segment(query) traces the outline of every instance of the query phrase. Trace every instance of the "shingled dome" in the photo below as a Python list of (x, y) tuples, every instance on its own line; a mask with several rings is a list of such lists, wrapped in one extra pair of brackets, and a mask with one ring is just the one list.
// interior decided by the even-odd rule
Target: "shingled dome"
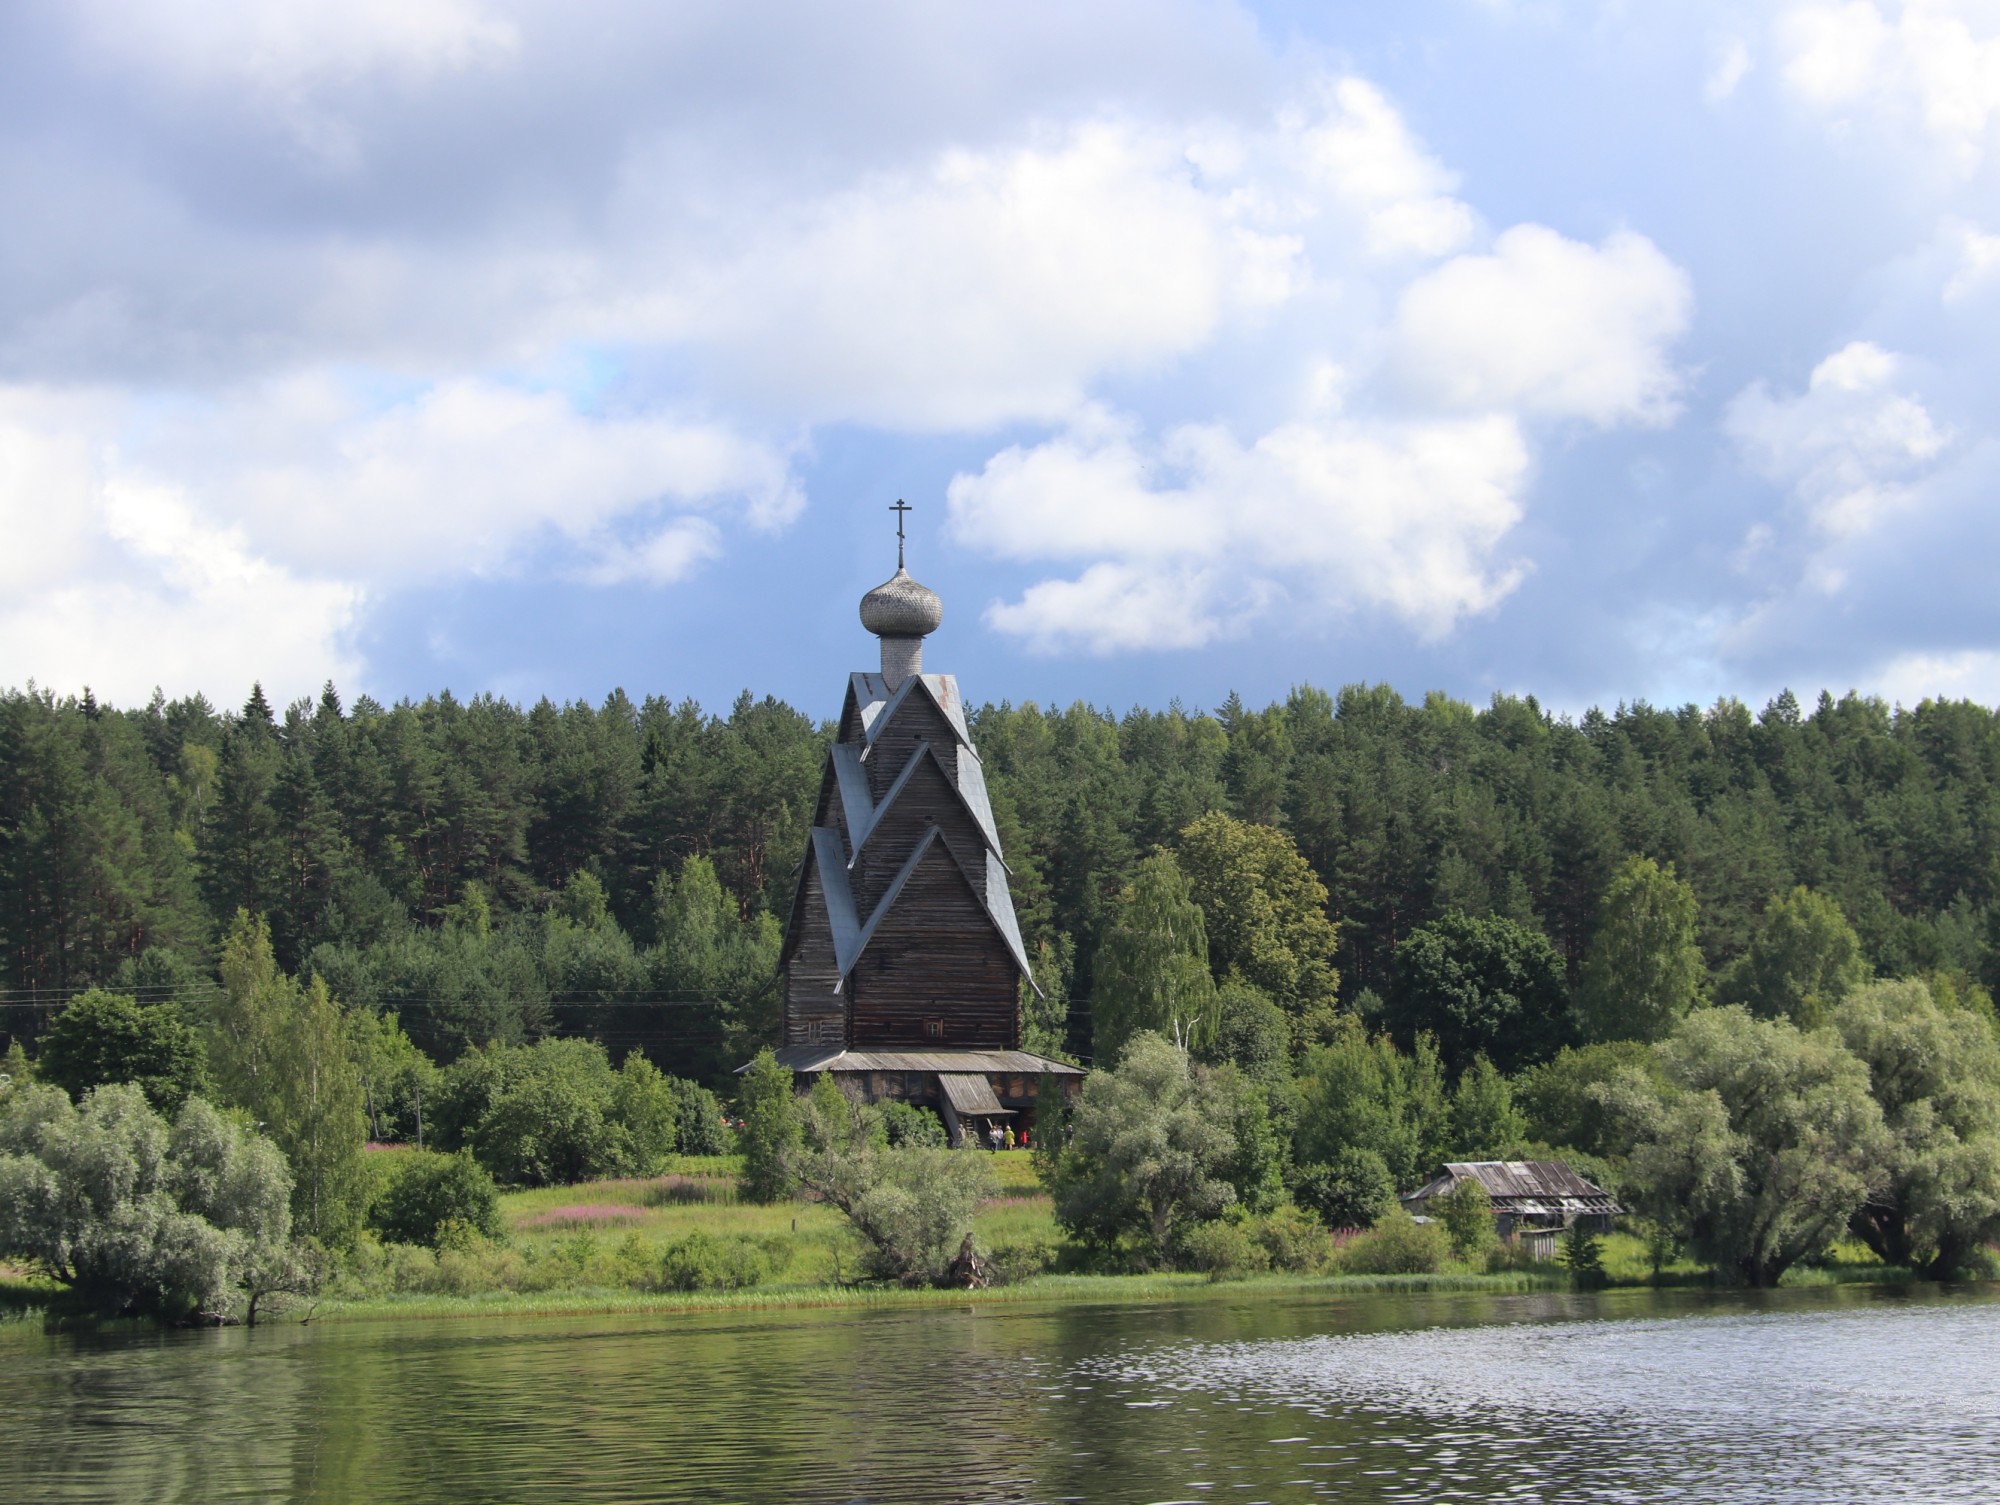
[(868, 631), (880, 637), (922, 637), (937, 630), (942, 623), (943, 609), (938, 595), (912, 578), (904, 568), (900, 567), (891, 579), (869, 591), (861, 600), (860, 621)]

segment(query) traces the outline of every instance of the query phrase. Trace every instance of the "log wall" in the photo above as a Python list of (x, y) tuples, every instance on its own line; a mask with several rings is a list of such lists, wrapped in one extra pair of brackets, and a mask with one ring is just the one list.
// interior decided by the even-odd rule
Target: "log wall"
[(817, 864), (809, 861), (806, 869), (803, 900), (799, 910), (799, 933), (787, 968), (784, 1044), (846, 1045), (846, 998), (837, 989), (840, 979)]
[[(1018, 974), (1007, 948), (949, 853), (934, 845), (922, 859), (900, 898), (877, 931), (847, 984), (852, 1048), (1012, 1049), (1018, 1041)], [(926, 1032), (926, 1022), (942, 1022), (942, 1034)]]

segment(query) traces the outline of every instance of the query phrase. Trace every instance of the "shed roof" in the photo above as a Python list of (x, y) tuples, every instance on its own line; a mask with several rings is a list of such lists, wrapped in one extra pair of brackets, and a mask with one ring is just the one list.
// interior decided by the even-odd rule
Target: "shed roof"
[(837, 1046), (803, 1044), (783, 1047), (776, 1051), (777, 1061), (795, 1071), (808, 1073), (892, 1071), (896, 1072), (977, 1073), (992, 1075), (1032, 1075), (1083, 1076), (1083, 1070), (1030, 1052), (1015, 1050), (864, 1051), (845, 1050)]
[(1430, 1183), (1401, 1199), (1407, 1202), (1422, 1202), (1447, 1195), (1464, 1180), (1476, 1179), (1485, 1189), (1497, 1210), (1525, 1213), (1588, 1212), (1623, 1212), (1610, 1193), (1576, 1173), (1565, 1161), (1545, 1161), (1519, 1161), (1448, 1162)]
[(978, 1073), (940, 1072), (938, 1076), (939, 1085), (945, 1098), (959, 1115), (988, 1117), (1011, 1116), (1012, 1110), (1002, 1107), (985, 1074)]

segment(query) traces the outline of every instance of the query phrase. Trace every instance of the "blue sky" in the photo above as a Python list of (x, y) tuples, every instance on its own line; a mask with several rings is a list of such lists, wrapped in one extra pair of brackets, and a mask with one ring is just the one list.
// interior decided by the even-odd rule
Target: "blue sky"
[(1555, 708), (1858, 688), (1908, 703), (1936, 693), (1999, 702), (2000, 4), (1979, 0), (1634, 5), (1445, 0), (1389, 6), (1103, 3), (768, 5), (590, 0), (261, 0), (23, 0), (0, 13), (0, 680), (139, 701), (156, 685), (236, 703), (255, 677), (284, 699), (332, 679), (352, 694), (690, 695), (719, 708), (745, 686), (830, 715), (843, 672), (872, 658), (853, 605), (893, 565), (892, 499), (913, 503), (911, 565), (948, 609), (928, 656), (977, 698), (1214, 706), (1233, 688), (1260, 704), (1295, 684), (1387, 680), (1409, 694), (1533, 692)]

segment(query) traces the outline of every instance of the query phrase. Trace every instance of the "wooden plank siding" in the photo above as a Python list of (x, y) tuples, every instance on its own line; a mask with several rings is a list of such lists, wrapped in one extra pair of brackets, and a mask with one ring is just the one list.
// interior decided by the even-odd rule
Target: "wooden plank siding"
[(784, 1044), (846, 1044), (846, 999), (840, 989), (840, 975), (817, 864), (808, 859), (804, 878), (805, 892), (798, 913), (798, 933), (787, 970)]
[(850, 876), (857, 908), (864, 915), (871, 913), (901, 867), (931, 825), (936, 825), (957, 859), (983, 890), (985, 839), (941, 768), (931, 757), (920, 757), (919, 765), (892, 805), (882, 811), (853, 863)]
[(956, 780), (958, 744), (955, 729), (926, 693), (915, 691), (906, 696), (887, 725), (878, 727), (876, 738), (867, 755), (866, 765), (872, 797), (879, 802), (921, 744), (929, 742), (948, 776)]
[[(1011, 956), (958, 865), (944, 848), (934, 843), (908, 879), (896, 905), (884, 917), (848, 982), (851, 1047), (1014, 1048), (1018, 1041), (1018, 973)], [(942, 1021), (943, 1035), (926, 1034), (926, 1021)]]

